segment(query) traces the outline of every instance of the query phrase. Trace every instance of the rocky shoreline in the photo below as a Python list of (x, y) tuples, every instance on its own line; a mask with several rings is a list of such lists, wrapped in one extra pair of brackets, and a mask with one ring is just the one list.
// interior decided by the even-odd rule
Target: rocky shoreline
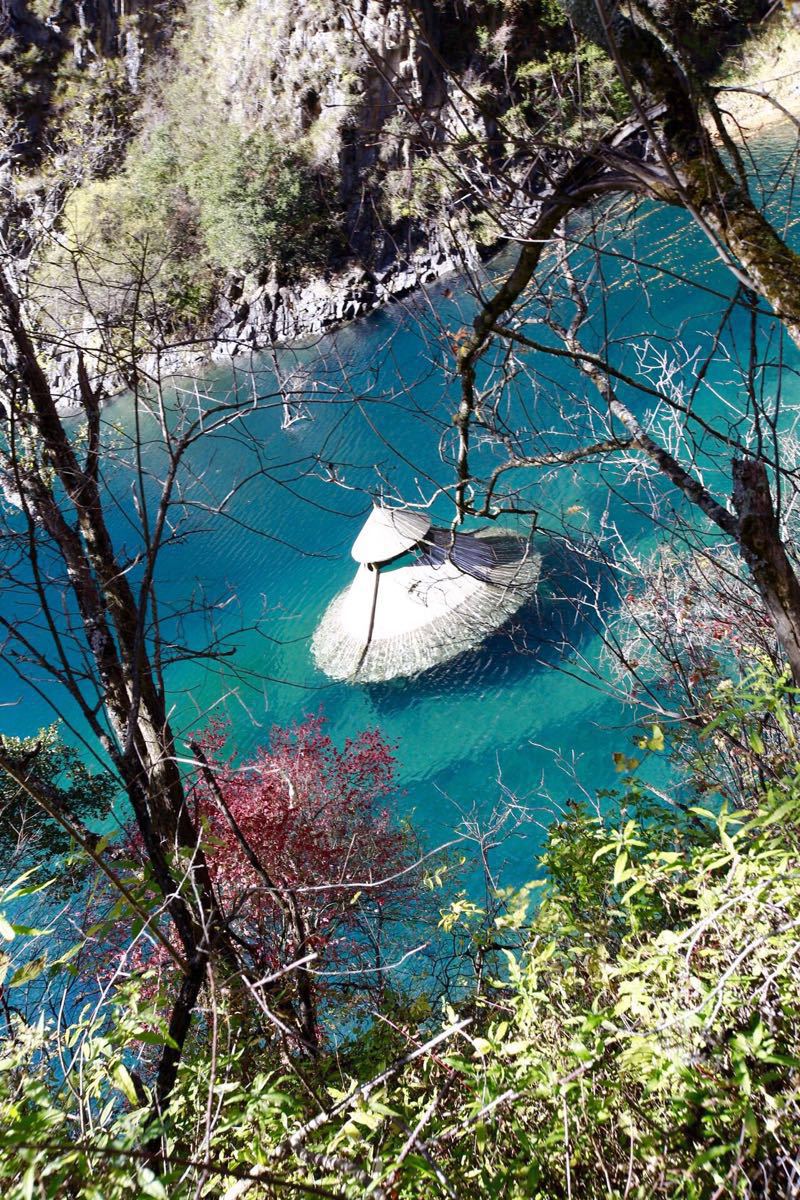
[[(195, 375), (204, 367), (281, 347), (307, 343), (338, 329), (447, 276), (478, 266), (485, 255), (497, 247), (485, 248), (483, 255), (474, 243), (465, 239), (458, 246), (435, 230), (425, 245), (373, 272), (355, 264), (289, 285), (280, 285), (273, 277), (255, 274), (232, 279), (225, 288), (211, 332), (192, 341), (145, 353), (136, 367), (142, 377), (163, 381), (183, 375)], [(73, 349), (53, 358), (49, 375), (62, 412), (78, 411), (78, 351)], [(92, 350), (92, 330), (86, 330), (84, 353), (90, 372), (108, 399), (129, 389), (132, 382), (109, 363), (104, 370)]]
[(447, 275), (479, 262), (476, 246), (468, 244), (457, 249), (436, 237), (408, 257), (396, 259), (382, 270), (373, 272), (357, 265), (314, 277), (302, 283), (280, 287), (274, 279), (253, 276), (231, 281), (220, 307), (211, 356), (231, 357), (251, 350), (257, 351), (273, 345), (288, 344), (319, 336), (367, 315), (381, 307)]
[[(500, 245), (478, 248), (469, 238), (435, 226), (418, 232), (422, 240), (414, 250), (385, 261), (380, 269), (371, 270), (355, 262), (287, 285), (265, 270), (228, 278), (209, 331), (200, 337), (144, 354), (137, 366), (139, 375), (161, 381), (183, 375), (196, 375), (206, 366), (317, 339), (447, 276), (476, 266)], [(732, 130), (754, 133), (800, 110), (800, 33), (790, 27), (770, 31), (717, 78), (718, 96)], [(86, 327), (80, 337), (89, 368), (107, 398), (126, 390), (132, 381), (111, 363), (101, 364), (95, 331)], [(77, 350), (52, 357), (50, 377), (63, 410), (77, 406)], [(768, 90), (773, 103), (757, 93)]]

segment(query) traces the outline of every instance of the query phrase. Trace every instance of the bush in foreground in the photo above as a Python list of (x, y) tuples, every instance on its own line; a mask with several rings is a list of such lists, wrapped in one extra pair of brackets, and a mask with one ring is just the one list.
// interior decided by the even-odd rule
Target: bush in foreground
[[(135, 983), (64, 1028), (43, 1012), (39, 1023), (24, 1023), (9, 1011), (0, 1079), (2, 1112), (0, 1172), (10, 1196), (224, 1196), (227, 1200), (276, 1194), (281, 1183), (331, 1196), (673, 1197), (786, 1196), (794, 1194), (800, 1125), (800, 767), (796, 757), (737, 814), (711, 802), (675, 808), (652, 804), (633, 777), (605, 815), (576, 804), (551, 829), (537, 880), (507, 901), (502, 916), (487, 927), (476, 907), (459, 903), (443, 914), (443, 924), (506, 956), (506, 970), (482, 992), (443, 1006), (443, 1020), (387, 991), (368, 1040), (321, 1056), (313, 1068), (243, 1034), (222, 990), (208, 999), (206, 1037), (193, 1043), (168, 1113), (153, 1127), (147, 1079), (134, 1079), (136, 1045), (164, 1036)], [(723, 691), (711, 740), (735, 735), (735, 720), (775, 719), (774, 692), (761, 688)], [(793, 708), (782, 709), (791, 742), (795, 723)]]

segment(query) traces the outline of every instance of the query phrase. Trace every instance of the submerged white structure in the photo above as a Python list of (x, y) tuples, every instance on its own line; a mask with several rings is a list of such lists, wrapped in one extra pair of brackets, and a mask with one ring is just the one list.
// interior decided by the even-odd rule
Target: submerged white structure
[(541, 558), (531, 550), (529, 540), (511, 531), (488, 528), (466, 534), (433, 527), (428, 516), (416, 510), (374, 507), (352, 548), (352, 556), (359, 565), (354, 581), (330, 603), (312, 639), (312, 652), (317, 666), (331, 678), (356, 682), (376, 682), (423, 671), (475, 646), (516, 612), (537, 588)]

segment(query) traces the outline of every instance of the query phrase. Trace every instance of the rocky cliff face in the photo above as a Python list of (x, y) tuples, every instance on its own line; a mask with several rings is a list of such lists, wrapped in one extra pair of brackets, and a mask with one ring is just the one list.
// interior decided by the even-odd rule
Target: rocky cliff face
[[(436, 220), (431, 202), (447, 193), (446, 179), (419, 176), (433, 149), (471, 136), (492, 153), (491, 62), (497, 67), (496, 41), (504, 42), (505, 67), (530, 51), (540, 0), (518, 0), (510, 22), (505, 7), (487, 0), (463, 5), (460, 0), (202, 0), (182, 5), (168, 0), (6, 0), (0, 58), (7, 66), (3, 103), (7, 171), (53, 167), (71, 178), (107, 175), (123, 164), (127, 142), (168, 118), (177, 80), (202, 113), (216, 114), (247, 134), (265, 128), (289, 146), (301, 140), (341, 232), (325, 272), (287, 282), (272, 262), (224, 280), (212, 329), (232, 347), (320, 332), (451, 268), (456, 244), (469, 242), (458, 216), (447, 229)], [(476, 105), (464, 85), (481, 90), (483, 102)]]
[[(572, 35), (553, 0), (134, 0), (0, 0), (0, 116), (4, 124), (6, 177), (32, 168), (56, 178), (107, 179), (124, 168), (126, 153), (171, 122), (187, 140), (205, 123), (245, 138), (263, 130), (285, 146), (300, 146), (337, 231), (323, 268), (287, 275), (278, 258), (220, 272), (214, 283), (214, 313), (203, 315), (204, 328), (226, 353), (322, 332), (442, 274), (495, 238), (497, 229), (479, 228), (468, 203), (472, 181), (498, 192), (501, 208), (512, 211), (498, 181), (514, 155), (512, 130), (518, 145), (547, 126), (547, 104), (557, 103), (560, 124), (567, 127), (569, 98), (558, 94), (553, 75), (575, 53)], [(597, 69), (595, 57), (582, 65), (583, 106)], [(613, 86), (598, 110), (613, 110)], [(535, 193), (538, 180), (528, 177), (523, 185)]]
[[(530, 51), (538, 25), (538, 0), (520, 0), (513, 25), (506, 20), (504, 6), (486, 2), (461, 6), (458, 0), (360, 0), (353, 4), (330, 0), (241, 0), (237, 3), (204, 0), (187, 8), (182, 39), (176, 41), (175, 69), (187, 74), (211, 111), (224, 111), (233, 123), (246, 131), (266, 127), (291, 144), (302, 139), (317, 167), (336, 182), (349, 250), (380, 269), (402, 249), (412, 247), (420, 205), (415, 193), (414, 169), (434, 147), (466, 135), (472, 126), (490, 146), (493, 133), (485, 112), (492, 102), (487, 94), (481, 113), (462, 87), (465, 79), (486, 93), (492, 89), (490, 63), (497, 63), (487, 44), (499, 30), (515, 50), (505, 56), (510, 69)], [(550, 45), (559, 40), (551, 29)], [(480, 49), (478, 31), (487, 49)]]
[[(111, 91), (117, 92), (113, 112), (107, 103), (104, 111), (96, 112), (97, 132), (110, 137), (112, 129), (99, 129), (103, 124), (112, 125), (131, 109), (130, 97), (137, 93), (143, 62), (147, 55), (164, 51), (172, 30), (172, 22), (177, 6), (175, 0), (0, 0), (0, 127), (2, 134), (0, 161), (28, 168), (40, 168), (50, 156), (63, 154), (76, 130), (72, 128), (86, 116), (84, 109), (102, 108)], [(120, 139), (116, 139), (116, 151), (120, 151)]]
[[(217, 90), (217, 103), (227, 96), (233, 118), (249, 129), (265, 121), (288, 141), (304, 138), (319, 169), (335, 180), (346, 249), (335, 256), (328, 271), (310, 280), (282, 284), (273, 272), (258, 272), (231, 280), (219, 306), (215, 328), (231, 349), (323, 332), (441, 275), (457, 265), (456, 223), (451, 231), (423, 212), (417, 168), (430, 158), (431, 150), (463, 134), (475, 118), (458, 87), (460, 78), (480, 75), (474, 24), (460, 19), (453, 5), (407, 5), (400, 0), (364, 0), (357, 6), (320, 2), (249, 0), (235, 17), (212, 5), (201, 15), (210, 51), (203, 72), (207, 87)], [(476, 249), (461, 237), (459, 248), (474, 256)]]

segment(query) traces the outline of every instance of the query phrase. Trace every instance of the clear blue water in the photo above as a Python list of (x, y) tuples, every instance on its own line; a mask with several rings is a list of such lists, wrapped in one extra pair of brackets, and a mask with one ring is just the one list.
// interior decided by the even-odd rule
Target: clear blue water
[[(576, 792), (576, 785), (556, 759), (575, 763), (581, 782), (590, 792), (618, 783), (612, 752), (629, 749), (633, 712), (602, 682), (608, 671), (593, 623), (568, 601), (581, 593), (584, 560), (545, 535), (538, 535), (545, 562), (540, 594), (514, 623), (478, 649), (421, 676), (368, 686), (333, 684), (314, 669), (309, 638), (327, 603), (353, 576), (349, 549), (374, 494), (424, 503), (453, 483), (452, 467), (440, 457), (440, 438), (448, 442), (456, 394), (439, 337), (439, 325), (451, 335), (470, 318), (470, 302), (462, 285), (447, 280), (448, 296), (440, 284), (302, 351), (282, 353), (283, 371), (298, 370), (311, 418), (282, 431), (280, 409), (274, 402), (198, 445), (188, 460), (198, 479), (193, 496), (213, 508), (237, 481), (259, 467), (234, 496), (225, 519), (194, 509), (159, 563), (158, 586), (165, 629), (178, 628), (169, 615), (192, 595), (214, 599), (216, 628), (234, 654), (217, 664), (178, 661), (166, 671), (178, 735), (199, 728), (209, 711), (231, 722), (231, 744), (244, 756), (270, 729), (323, 708), (336, 739), (377, 724), (398, 750), (397, 804), (433, 842), (448, 838), (467, 811), (487, 817), (500, 797), (512, 791), (531, 806), (530, 816), (503, 849), (508, 883), (527, 877), (554, 807)], [(631, 370), (635, 346), (650, 336), (658, 346), (707, 344), (719, 308), (733, 292), (731, 277), (683, 213), (643, 208), (634, 219), (621, 207), (603, 259), (603, 277), (590, 344), (607, 331), (618, 365)], [(540, 511), (541, 527), (599, 537), (612, 521), (632, 546), (642, 549), (664, 534), (648, 520), (648, 505), (634, 482), (620, 490), (612, 467), (587, 466), (528, 479), (524, 500)], [(131, 400), (121, 396), (105, 412), (108, 453), (104, 475), (115, 500), (111, 520), (118, 543), (137, 548), (127, 443), (132, 427)], [(38, 691), (3, 666), (0, 670), (0, 720), (6, 733), (27, 734), (71, 707), (46, 684)], [(544, 429), (557, 422), (571, 390), (582, 387), (569, 363), (547, 359), (537, 385), (517, 380), (518, 398)], [(793, 220), (796, 208), (790, 179), (777, 176), (792, 135), (783, 130), (759, 143), (759, 164), (779, 186), (772, 210)], [(253, 385), (242, 367), (215, 370), (202, 384), (218, 398)], [(723, 413), (731, 367), (722, 361), (708, 373), (721, 395), (706, 391), (698, 401), (712, 418)], [(156, 471), (163, 462), (154, 425), (146, 423), (145, 463)], [(633, 255), (696, 280), (696, 287), (627, 261)], [(269, 361), (256, 361), (255, 387), (262, 394), (273, 390)], [(433, 516), (446, 523), (453, 512), (442, 494), (432, 503)], [(180, 627), (202, 643), (202, 621), (189, 615)], [(784, 375), (784, 404), (799, 393), (793, 375)], [(334, 462), (343, 487), (327, 479), (327, 462)], [(775, 372), (764, 371), (762, 387), (775, 390)], [(646, 399), (627, 393), (639, 413), (647, 411)], [(745, 315), (737, 319), (737, 337), (747, 335)], [(259, 464), (253, 459), (249, 438), (258, 444)], [(28, 667), (28, 680), (36, 685), (38, 672)]]

